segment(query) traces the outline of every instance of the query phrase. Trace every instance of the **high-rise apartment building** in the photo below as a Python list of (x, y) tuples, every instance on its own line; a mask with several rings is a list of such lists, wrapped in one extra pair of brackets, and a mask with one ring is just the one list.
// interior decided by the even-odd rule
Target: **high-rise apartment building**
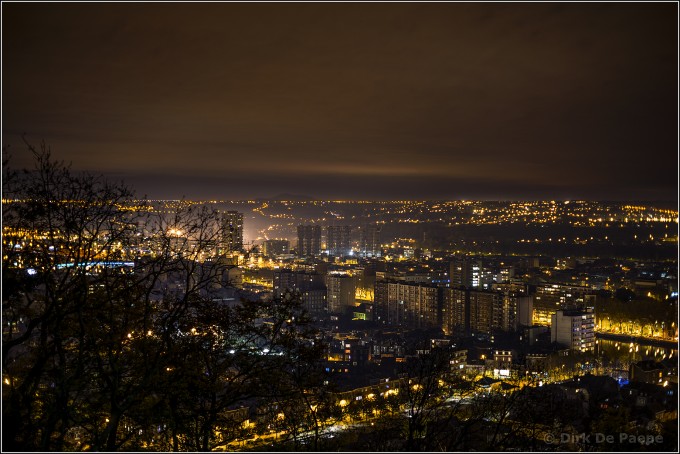
[(482, 264), (480, 260), (469, 257), (455, 257), (450, 264), (450, 287), (454, 287), (464, 286), (468, 288), (477, 288), (481, 286), (482, 276)]
[(241, 251), (243, 248), (243, 214), (236, 211), (228, 211), (222, 214), (222, 251), (224, 253)]
[(321, 250), (321, 227), (317, 225), (300, 225), (297, 227), (298, 241), (298, 251), (297, 249), (298, 256), (303, 257), (319, 255)]
[(595, 322), (595, 316), (592, 308), (588, 308), (584, 310), (558, 310), (551, 318), (551, 341), (564, 345), (573, 350), (577, 350), (583, 352), (593, 351), (595, 347), (595, 334), (594, 330)]
[(329, 255), (336, 257), (342, 257), (350, 255), (351, 249), (351, 230), (350, 226), (327, 226), (327, 238), (326, 242)]
[(515, 297), (517, 301), (517, 328), (524, 326), (533, 326), (533, 296), (520, 295), (516, 295)]
[(443, 293), (442, 318), (442, 329), (446, 335), (462, 334), (469, 332), (469, 304), (468, 291), (463, 288), (444, 288)]
[(499, 292), (479, 291), (471, 290), (469, 293), (470, 302), (469, 307), (470, 331), (473, 333), (482, 333), (491, 334), (494, 330), (498, 330), (502, 329), (503, 317), (503, 294)]
[(397, 282), (382, 280), (377, 280), (375, 285), (374, 298), (374, 305), (376, 320), (382, 324), (415, 328), (435, 328), (441, 326), (441, 301), (442, 295), (441, 288), (432, 285), (416, 283)]
[(531, 306), (532, 298), (520, 293), (506, 293), (495, 291), (467, 289), (462, 286), (458, 288), (449, 288), (443, 289), (442, 328), (447, 335), (457, 334), (484, 333), (490, 334), (495, 331), (514, 331), (518, 329), (521, 323), (525, 323), (531, 316)]
[(354, 303), (356, 294), (356, 281), (354, 277), (346, 274), (327, 274), (326, 279), (328, 312), (334, 314), (343, 314), (349, 307), (354, 307)]
[(290, 243), (288, 240), (274, 239), (265, 240), (262, 245), (262, 252), (265, 257), (275, 257), (281, 255), (288, 254), (290, 249)]
[(559, 283), (546, 283), (536, 286), (534, 297), (534, 324), (547, 325), (551, 323), (551, 318), (558, 309), (573, 309), (582, 307), (588, 304), (591, 290), (588, 286), (570, 285)]
[(533, 304), (533, 297), (522, 293), (512, 292), (508, 292), (503, 294), (502, 316), (501, 320), (500, 329), (506, 331), (517, 331), (521, 326), (532, 326)]
[(273, 283), (274, 296), (279, 297), (286, 289), (298, 292), (301, 298), (302, 304), (309, 314), (315, 317), (324, 317), (327, 312), (327, 307), (326, 298), (327, 292), (323, 277), (320, 273), (295, 271), (288, 269), (281, 269), (274, 272)]
[(367, 225), (360, 229), (359, 248), (359, 254), (364, 257), (378, 257), (382, 255), (380, 239), (381, 226), (373, 224), (375, 225)]

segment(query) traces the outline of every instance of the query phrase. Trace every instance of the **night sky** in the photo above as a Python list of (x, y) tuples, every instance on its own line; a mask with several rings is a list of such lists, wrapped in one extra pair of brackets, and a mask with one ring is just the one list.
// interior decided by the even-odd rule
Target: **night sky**
[(677, 200), (678, 169), (677, 92), (677, 3), (561, 4), (555, 3), (325, 4), (68, 4), (2, 3), (3, 146), (9, 145), (15, 166), (28, 163), (22, 133), (35, 143), (45, 139), (57, 157), (72, 162), (75, 169), (92, 171), (123, 180), (150, 198), (239, 199), (295, 194), (330, 199), (530, 199)]

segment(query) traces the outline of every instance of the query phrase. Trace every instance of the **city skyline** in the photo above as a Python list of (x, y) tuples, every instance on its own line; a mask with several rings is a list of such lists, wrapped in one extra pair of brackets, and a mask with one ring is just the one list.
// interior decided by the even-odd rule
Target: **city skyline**
[(646, 4), (280, 4), (36, 4), (3, 3), (3, 141), (17, 168), (31, 160), (20, 137), (24, 134), (33, 145), (44, 138), (57, 158), (73, 163), (73, 169), (101, 173), (129, 184), (138, 194), (161, 199), (254, 199), (294, 193), (319, 199), (401, 200), (516, 199), (677, 200), (677, 5), (664, 3)]

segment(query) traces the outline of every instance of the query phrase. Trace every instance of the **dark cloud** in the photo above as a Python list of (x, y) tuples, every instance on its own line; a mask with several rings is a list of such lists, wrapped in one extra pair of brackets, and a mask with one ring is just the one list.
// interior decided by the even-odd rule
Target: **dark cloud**
[(233, 198), (292, 192), (366, 198), (551, 198), (556, 197), (677, 199), (677, 4), (598, 4), (176, 4), (115, 3), (102, 5), (3, 3), (3, 142), (19, 149), (21, 132), (49, 141), (56, 153), (79, 168), (121, 175), (154, 197), (176, 197), (179, 189), (189, 197)]
[[(539, 184), (529, 181), (482, 178), (471, 179), (442, 176), (402, 175), (340, 175), (336, 173), (322, 173), (302, 177), (298, 174), (283, 171), (247, 172), (219, 175), (197, 175), (186, 172), (174, 174), (149, 171), (144, 173), (107, 174), (108, 179), (117, 180), (123, 178), (137, 189), (137, 194), (157, 198), (179, 199), (192, 192), (201, 194), (202, 198), (210, 200), (242, 200), (273, 197), (281, 193), (283, 187), (286, 193), (306, 195), (321, 200), (425, 200), (431, 199), (446, 200), (534, 200), (538, 198), (548, 200), (585, 200), (595, 192), (604, 200), (650, 200), (663, 191), (665, 186), (663, 182), (644, 184), (631, 183), (627, 185), (612, 186), (603, 180), (592, 184), (576, 186), (565, 180)], [(663, 200), (672, 201), (672, 195)]]

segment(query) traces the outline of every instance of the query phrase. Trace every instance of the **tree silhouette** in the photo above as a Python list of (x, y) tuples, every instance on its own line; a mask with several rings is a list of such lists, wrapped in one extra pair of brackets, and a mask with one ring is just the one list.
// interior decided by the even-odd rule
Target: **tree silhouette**
[(238, 408), (271, 391), (267, 377), (318, 357), (320, 350), (305, 347), (314, 340), (314, 332), (306, 327), (298, 298), (261, 303), (241, 302), (227, 306), (214, 297), (228, 282), (226, 278), (231, 261), (219, 254), (219, 242), (222, 237), (221, 215), (215, 209), (185, 201), (159, 204), (134, 199), (134, 193), (124, 186), (107, 182), (103, 177), (75, 173), (64, 163), (52, 160), (50, 150), (43, 142), (38, 149), (27, 144), (34, 157), (34, 169), (16, 173), (8, 164), (3, 169), (3, 446), (6, 450), (209, 450), (239, 435), (232, 428)]

